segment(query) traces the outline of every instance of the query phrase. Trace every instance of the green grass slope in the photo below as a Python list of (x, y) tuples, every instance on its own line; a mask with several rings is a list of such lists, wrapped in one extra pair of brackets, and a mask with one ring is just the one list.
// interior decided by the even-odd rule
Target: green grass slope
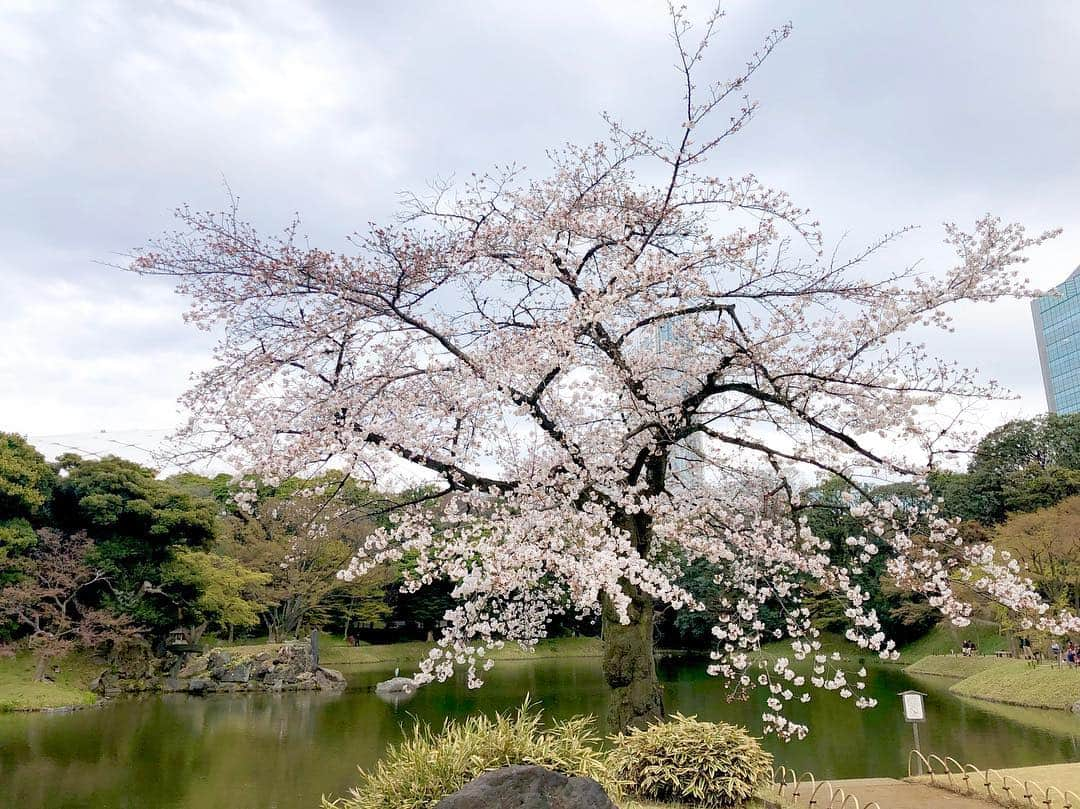
[(1013, 705), (1058, 709), (1067, 709), (1080, 700), (1080, 670), (1047, 664), (1034, 668), (1024, 661), (1005, 660), (955, 683), (950, 690), (961, 695)]
[(965, 657), (957, 655), (929, 655), (907, 666), (904, 671), (914, 674), (928, 674), (959, 679), (963, 679), (1001, 665), (1002, 661), (993, 657)]
[(97, 697), (87, 689), (90, 683), (103, 667), (82, 656), (72, 654), (58, 662), (58, 671), (50, 670), (49, 675), (52, 681), (38, 682), (32, 681), (35, 665), (31, 655), (20, 654), (15, 656), (0, 658), (0, 712), (40, 710), (95, 704)]
[(959, 655), (964, 641), (973, 641), (981, 655), (992, 655), (994, 652), (1008, 648), (1008, 638), (1000, 634), (999, 627), (995, 624), (973, 621), (970, 625), (963, 627), (955, 627), (948, 623), (939, 624), (923, 637), (900, 648), (902, 663), (914, 663), (928, 656)]

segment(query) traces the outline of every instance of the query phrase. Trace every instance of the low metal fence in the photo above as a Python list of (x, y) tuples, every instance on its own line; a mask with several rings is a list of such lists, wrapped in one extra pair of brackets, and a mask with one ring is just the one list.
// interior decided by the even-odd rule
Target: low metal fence
[(773, 769), (773, 788), (780, 799), (803, 809), (882, 809), (875, 800), (862, 805), (857, 797), (826, 780), (818, 780), (809, 770), (800, 774), (796, 771), (783, 766)]
[(926, 756), (914, 750), (909, 754), (908, 771), (909, 778), (913, 776), (912, 763), (920, 763), (924, 771), (921, 775), (926, 778), (931, 785), (963, 794), (980, 796), (1008, 807), (1028, 807), (1032, 809), (1080, 809), (1080, 795), (1068, 789), (1063, 790), (1053, 785), (1045, 785), (1030, 779), (1019, 779), (1009, 774), (991, 768), (983, 769), (971, 764), (963, 764), (949, 756), (941, 757), (933, 754)]

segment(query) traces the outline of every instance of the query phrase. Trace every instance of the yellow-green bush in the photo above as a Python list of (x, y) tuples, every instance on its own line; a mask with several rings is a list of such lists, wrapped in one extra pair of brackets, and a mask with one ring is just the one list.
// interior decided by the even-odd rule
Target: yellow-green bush
[(609, 761), (613, 773), (624, 791), (652, 800), (690, 803), (711, 808), (738, 806), (753, 797), (770, 780), (772, 758), (745, 729), (728, 724), (703, 722), (676, 713), (669, 721), (654, 724), (645, 729), (632, 729), (628, 734), (615, 737)]
[(350, 796), (333, 802), (324, 801), (324, 806), (339, 809), (428, 809), (484, 772), (515, 764), (534, 764), (570, 775), (586, 776), (600, 782), (613, 797), (618, 793), (616, 784), (610, 777), (605, 756), (597, 748), (598, 740), (593, 717), (578, 717), (544, 728), (540, 711), (527, 701), (515, 714), (497, 714), (493, 717), (473, 716), (459, 722), (447, 721), (439, 732), (418, 724), (404, 741), (392, 747), (370, 772), (361, 770), (360, 783), (350, 791)]

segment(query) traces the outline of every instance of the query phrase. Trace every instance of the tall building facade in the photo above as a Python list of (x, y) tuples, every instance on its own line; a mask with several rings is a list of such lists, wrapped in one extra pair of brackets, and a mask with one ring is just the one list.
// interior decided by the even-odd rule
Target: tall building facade
[[(700, 489), (704, 481), (704, 441), (701, 433), (695, 433), (674, 446), (669, 458), (668, 471), (678, 486), (688, 490)], [(661, 355), (680, 340), (675, 334), (670, 320), (659, 324), (656, 330), (656, 352)], [(685, 393), (684, 384), (677, 383), (681, 393)]]
[(1065, 414), (1080, 412), (1080, 266), (1063, 283), (1054, 288), (1051, 294), (1033, 300), (1031, 304), (1043, 381), (1049, 412)]

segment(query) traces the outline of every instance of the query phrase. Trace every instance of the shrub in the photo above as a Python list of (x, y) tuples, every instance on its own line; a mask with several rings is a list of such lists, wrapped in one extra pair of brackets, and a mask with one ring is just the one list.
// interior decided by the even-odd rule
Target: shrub
[(324, 800), (324, 806), (339, 809), (428, 809), (484, 772), (513, 764), (536, 764), (565, 774), (585, 776), (600, 782), (611, 795), (617, 795), (617, 783), (610, 777), (605, 756), (597, 748), (598, 738), (593, 717), (578, 717), (543, 728), (541, 711), (527, 700), (514, 714), (497, 714), (493, 717), (473, 716), (459, 722), (447, 720), (439, 733), (419, 723), (404, 741), (391, 747), (370, 773), (362, 770), (360, 783), (350, 791), (350, 797), (331, 802)]
[(609, 760), (613, 774), (624, 790), (652, 800), (685, 802), (713, 808), (738, 806), (749, 799), (770, 780), (772, 758), (745, 729), (722, 723), (699, 722), (695, 718), (675, 714), (670, 720), (615, 737)]

